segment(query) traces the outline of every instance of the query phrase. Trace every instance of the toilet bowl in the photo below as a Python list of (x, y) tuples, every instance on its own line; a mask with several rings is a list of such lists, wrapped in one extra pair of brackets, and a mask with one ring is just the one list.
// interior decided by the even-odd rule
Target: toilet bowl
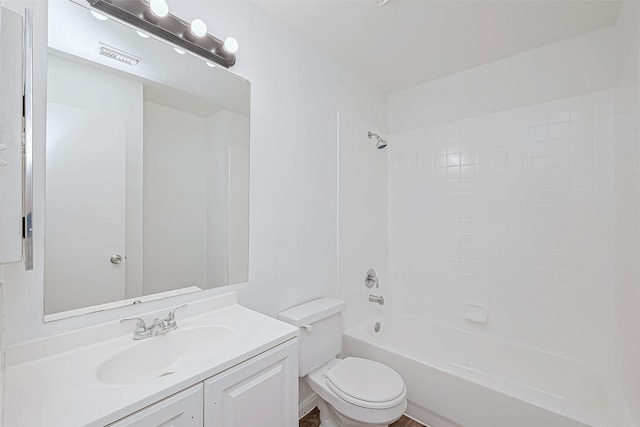
[(289, 309), (279, 314), (279, 319), (299, 327), (299, 376), (304, 377), (311, 388), (322, 399), (319, 404), (321, 427), (378, 427), (387, 426), (401, 417), (407, 406), (406, 386), (399, 374), (389, 367), (381, 363), (366, 359), (350, 357), (342, 359), (335, 357), (340, 353), (342, 340), (341, 313), (345, 302), (332, 298), (322, 298)]
[(406, 388), (402, 379), (395, 371), (385, 365), (370, 360), (350, 357), (345, 359), (334, 359), (307, 375), (306, 380), (312, 389), (324, 401), (325, 405), (319, 405), (322, 427), (349, 427), (386, 426), (400, 418), (407, 408)]

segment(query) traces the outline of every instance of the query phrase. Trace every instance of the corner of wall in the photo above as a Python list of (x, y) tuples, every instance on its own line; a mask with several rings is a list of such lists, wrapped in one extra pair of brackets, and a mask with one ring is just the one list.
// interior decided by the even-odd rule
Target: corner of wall
[(640, 255), (640, 139), (640, 3), (633, 1), (622, 1), (618, 21), (615, 26), (616, 32), (616, 51), (617, 79), (615, 93), (616, 128), (615, 143), (615, 209), (616, 213), (615, 238), (616, 265), (615, 270), (615, 340), (614, 345), (615, 367), (631, 414), (636, 424), (640, 425), (640, 334), (637, 327), (640, 317), (640, 289), (638, 285), (640, 270), (637, 261)]

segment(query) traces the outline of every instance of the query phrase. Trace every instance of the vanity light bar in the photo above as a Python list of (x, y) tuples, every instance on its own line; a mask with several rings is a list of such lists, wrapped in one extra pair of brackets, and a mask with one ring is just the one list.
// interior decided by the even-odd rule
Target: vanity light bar
[(121, 62), (132, 66), (136, 66), (140, 61), (140, 59), (133, 56), (120, 51), (116, 49), (101, 43), (99, 49), (99, 54)]
[(150, 3), (140, 0), (87, 0), (91, 7), (105, 14), (138, 28), (144, 33), (151, 34), (165, 40), (182, 49), (187, 50), (209, 61), (214, 62), (226, 68), (233, 66), (237, 60), (235, 54), (224, 49), (224, 42), (208, 33), (198, 37), (192, 32), (190, 24), (175, 16), (170, 13), (163, 17), (159, 17), (151, 11)]

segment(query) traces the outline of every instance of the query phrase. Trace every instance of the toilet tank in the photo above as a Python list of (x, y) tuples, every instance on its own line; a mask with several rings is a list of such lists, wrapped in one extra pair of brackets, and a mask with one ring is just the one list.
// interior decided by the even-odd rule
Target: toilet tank
[(325, 297), (294, 307), (280, 313), (278, 317), (281, 321), (289, 323), (300, 328), (299, 342), (299, 377), (304, 376), (333, 359), (341, 350), (342, 338), (342, 320), (341, 313), (344, 307), (344, 301), (333, 298)]

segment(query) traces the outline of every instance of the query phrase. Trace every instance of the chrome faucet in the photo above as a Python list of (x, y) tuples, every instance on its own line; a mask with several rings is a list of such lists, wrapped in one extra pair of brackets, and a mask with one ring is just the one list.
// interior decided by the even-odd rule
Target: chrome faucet
[(126, 318), (121, 320), (120, 323), (127, 321), (136, 321), (136, 329), (134, 330), (133, 339), (138, 340), (149, 338), (154, 336), (161, 335), (174, 330), (177, 329), (177, 325), (175, 317), (175, 312), (181, 308), (187, 307), (187, 303), (171, 309), (166, 318), (162, 319), (155, 318), (149, 327), (142, 318)]
[(370, 294), (368, 298), (370, 302), (378, 303), (380, 305), (384, 305), (384, 299), (382, 296), (378, 296), (371, 294)]

